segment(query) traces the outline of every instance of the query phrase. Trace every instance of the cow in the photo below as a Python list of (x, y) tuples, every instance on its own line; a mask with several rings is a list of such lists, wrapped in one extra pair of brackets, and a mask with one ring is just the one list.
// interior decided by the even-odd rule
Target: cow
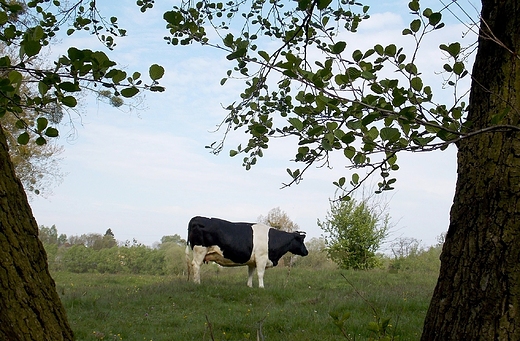
[[(266, 268), (276, 266), (281, 257), (288, 252), (305, 257), (309, 253), (304, 244), (305, 232), (290, 232), (281, 231), (263, 224), (257, 223), (230, 222), (222, 219), (196, 216), (189, 221), (188, 228), (188, 234), (186, 252), (188, 267), (193, 269), (193, 282), (200, 284), (200, 265), (212, 261), (224, 267), (239, 266), (248, 266), (248, 278), (247, 285), (252, 288), (253, 272), (256, 267), (260, 288), (264, 288), (263, 276)], [(189, 258), (190, 246), (193, 251), (193, 258), (190, 265)]]

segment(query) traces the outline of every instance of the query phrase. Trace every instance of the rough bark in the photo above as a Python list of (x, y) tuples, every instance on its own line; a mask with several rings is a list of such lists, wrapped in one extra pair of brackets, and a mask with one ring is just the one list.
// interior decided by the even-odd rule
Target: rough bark
[(10, 160), (4, 134), (0, 126), (0, 340), (7, 341), (26, 341), (73, 340), (73, 333), (67, 321), (65, 312), (55, 288), (55, 284), (48, 271), (47, 259), (43, 246), (38, 238), (38, 228), (21, 183), (15, 176), (13, 166)]
[[(458, 147), (458, 176), (454, 201), (451, 211), (450, 224), (441, 256), (441, 267), (440, 274), (426, 318), (422, 340), (520, 340), (520, 131), (511, 130), (480, 134), (461, 142)], [(503, 115), (498, 124), (519, 126), (520, 118), (520, 7), (519, 0), (482, 0), (482, 18), (478, 50), (474, 66), (468, 119), (472, 124), (472, 130), (476, 131), (497, 124), (498, 115)]]

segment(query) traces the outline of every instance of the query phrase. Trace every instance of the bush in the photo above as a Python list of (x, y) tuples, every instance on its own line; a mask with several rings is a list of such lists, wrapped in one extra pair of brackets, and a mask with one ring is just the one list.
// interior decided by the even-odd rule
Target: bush
[(61, 259), (61, 263), (65, 271), (73, 272), (78, 273), (83, 273), (96, 270), (97, 263), (93, 260), (96, 251), (81, 244), (79, 245), (75, 245), (69, 248), (62, 254)]
[(337, 268), (337, 265), (333, 261), (329, 259), (326, 249), (325, 240), (322, 238), (313, 238), (305, 243), (309, 253), (306, 257), (299, 257), (298, 261), (296, 262), (296, 266), (301, 267), (316, 269), (330, 269)]
[(167, 243), (161, 245), (161, 249), (164, 253), (165, 265), (164, 267), (167, 274), (180, 275), (184, 275), (187, 270), (187, 264), (185, 260), (185, 246), (181, 246), (175, 243)]
[(326, 248), (329, 257), (342, 268), (347, 269), (369, 269), (377, 267), (381, 265), (380, 257), (375, 254), (386, 237), (389, 229), (389, 215), (385, 213), (386, 207), (372, 202), (368, 199), (358, 201), (351, 199), (347, 201), (332, 201), (330, 210), (325, 221), (318, 221), (318, 225), (326, 234), (325, 240)]
[(392, 270), (421, 271), (434, 272), (438, 272), (440, 268), (440, 254), (443, 246), (433, 246), (425, 250), (421, 250), (416, 253), (411, 254), (405, 257), (394, 258), (390, 263), (389, 268)]

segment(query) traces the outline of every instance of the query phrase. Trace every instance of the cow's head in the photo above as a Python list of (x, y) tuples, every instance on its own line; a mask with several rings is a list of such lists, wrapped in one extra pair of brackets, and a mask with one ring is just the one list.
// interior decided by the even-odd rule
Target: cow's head
[(290, 252), (296, 255), (304, 256), (308, 256), (308, 251), (304, 243), (304, 238), (305, 240), (306, 233), (301, 231), (295, 231), (297, 232), (293, 232), (294, 238), (293, 242), (292, 243)]

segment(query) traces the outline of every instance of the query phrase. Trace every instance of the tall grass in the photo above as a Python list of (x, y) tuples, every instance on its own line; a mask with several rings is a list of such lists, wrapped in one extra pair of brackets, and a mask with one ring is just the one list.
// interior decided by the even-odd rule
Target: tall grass
[(399, 340), (418, 340), (437, 275), (437, 271), (400, 271), (394, 274), (382, 269), (366, 271), (351, 271), (335, 269), (318, 269), (310, 267), (280, 268), (268, 269), (265, 278), (266, 290), (246, 287), (247, 268), (221, 268), (207, 264), (203, 268), (201, 286), (186, 281), (186, 277), (121, 274), (77, 274), (58, 272), (53, 274), (77, 339), (82, 340), (257, 340), (257, 336), (266, 340), (340, 340), (345, 339), (341, 332), (333, 322), (330, 313), (342, 314), (348, 312), (352, 315), (344, 325), (345, 333), (353, 340), (368, 340), (373, 334), (367, 326), (378, 318), (390, 318), (391, 332)]

